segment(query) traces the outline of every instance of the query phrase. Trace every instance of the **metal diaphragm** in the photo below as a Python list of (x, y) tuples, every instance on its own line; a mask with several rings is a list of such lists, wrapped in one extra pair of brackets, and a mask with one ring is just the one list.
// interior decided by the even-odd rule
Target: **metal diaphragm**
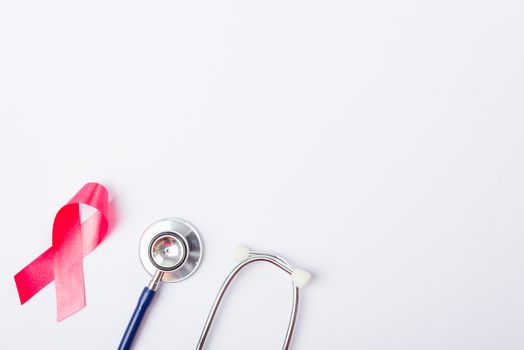
[(202, 244), (197, 230), (190, 224), (184, 220), (172, 218), (166, 218), (158, 221), (149, 226), (142, 235), (139, 246), (139, 254), (141, 262), (146, 271), (152, 276), (159, 270), (163, 271), (162, 282), (175, 282), (180, 281), (190, 276), (198, 267), (200, 263), (202, 255)]

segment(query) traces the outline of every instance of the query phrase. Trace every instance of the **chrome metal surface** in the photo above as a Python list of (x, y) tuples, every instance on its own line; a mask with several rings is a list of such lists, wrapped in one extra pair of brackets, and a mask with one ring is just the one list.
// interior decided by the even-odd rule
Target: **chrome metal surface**
[(164, 273), (163, 271), (159, 270), (157, 270), (155, 274), (153, 276), (147, 287), (149, 289), (153, 291), (156, 291), (158, 287), (160, 280), (161, 280)]
[(184, 220), (172, 218), (167, 218), (158, 221), (149, 226), (142, 235), (139, 246), (139, 256), (144, 269), (152, 276), (156, 274), (159, 269), (163, 272), (160, 277), (160, 281), (165, 282), (176, 282), (185, 279), (194, 273), (200, 263), (203, 251), (200, 237), (197, 230), (190, 224)]
[[(234, 268), (226, 278), (221, 287), (212, 306), (202, 332), (201, 336), (197, 345), (196, 350), (202, 350), (218, 308), (228, 288), (235, 277), (243, 268), (252, 263), (261, 261), (268, 262), (276, 266), (288, 274), (292, 274), (293, 270), (285, 260), (275, 255), (256, 252), (251, 252), (252, 256), (241, 262)], [(282, 350), (287, 350), (289, 349), (293, 333), (295, 328), (298, 310), (299, 296), (299, 288), (293, 284), (293, 298), (291, 314)]]
[(179, 235), (172, 233), (164, 233), (157, 236), (151, 244), (149, 250), (151, 262), (160, 270), (165, 271), (173, 270), (181, 265), (186, 258), (187, 246), (183, 239)]

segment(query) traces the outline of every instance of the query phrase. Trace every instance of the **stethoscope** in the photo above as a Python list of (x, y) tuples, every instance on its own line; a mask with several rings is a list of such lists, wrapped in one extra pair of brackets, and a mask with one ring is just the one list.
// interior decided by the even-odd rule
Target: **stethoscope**
[[(126, 350), (130, 349), (141, 322), (154, 297), (160, 282), (176, 282), (186, 279), (194, 273), (200, 264), (203, 250), (199, 233), (192, 225), (182, 219), (167, 218), (156, 222), (149, 226), (142, 235), (139, 245), (139, 257), (144, 268), (153, 278), (143, 290), (117, 350)], [(305, 286), (310, 280), (311, 276), (307, 271), (292, 268), (289, 263), (277, 255), (253, 251), (244, 246), (237, 246), (233, 252), (233, 258), (239, 262), (226, 278), (221, 287), (212, 306), (196, 348), (198, 350), (202, 350), (214, 318), (226, 291), (232, 281), (243, 268), (252, 263), (261, 261), (270, 263), (290, 275), (293, 287), (293, 297), (291, 314), (283, 346), (283, 350), (289, 349), (297, 318), (299, 298), (299, 289)]]

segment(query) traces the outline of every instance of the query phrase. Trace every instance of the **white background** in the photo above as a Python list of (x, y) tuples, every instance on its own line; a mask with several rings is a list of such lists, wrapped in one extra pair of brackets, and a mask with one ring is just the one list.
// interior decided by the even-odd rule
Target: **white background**
[[(396, 1), (382, 0), (360, 1), (211, 1), (4, 1), (0, 6), (0, 349), (115, 349), (140, 292), (149, 279), (139, 263), (136, 249), (141, 232), (152, 222), (166, 216), (184, 217), (200, 229), (207, 253), (199, 271), (184, 283), (162, 286), (134, 349), (193, 349), (221, 281), (232, 267), (230, 248), (238, 243), (280, 253), (315, 276), (304, 291), (293, 349), (523, 349), (524, 345), (524, 7), (523, 1)], [(25, 305), (20, 307), (12, 276), (51, 245), (51, 224), (57, 210), (87, 181), (99, 181), (109, 188), (118, 212), (118, 224), (105, 242), (84, 260), (88, 307), (63, 322), (56, 323), (54, 284), (47, 287)], [(278, 349), (283, 339), (291, 301), (287, 276), (263, 264), (244, 272), (226, 300), (209, 342), (209, 349)]]

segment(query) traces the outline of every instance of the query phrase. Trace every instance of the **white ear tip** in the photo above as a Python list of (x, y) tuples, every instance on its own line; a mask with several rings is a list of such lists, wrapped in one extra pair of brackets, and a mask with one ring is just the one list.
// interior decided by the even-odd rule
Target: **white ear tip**
[(250, 249), (246, 246), (242, 245), (238, 245), (233, 248), (232, 255), (233, 260), (239, 262), (244, 260), (248, 258), (250, 254)]
[(291, 278), (294, 283), (298, 288), (302, 288), (306, 286), (310, 281), (312, 277), (310, 273), (304, 270), (299, 269), (295, 269), (291, 275)]

